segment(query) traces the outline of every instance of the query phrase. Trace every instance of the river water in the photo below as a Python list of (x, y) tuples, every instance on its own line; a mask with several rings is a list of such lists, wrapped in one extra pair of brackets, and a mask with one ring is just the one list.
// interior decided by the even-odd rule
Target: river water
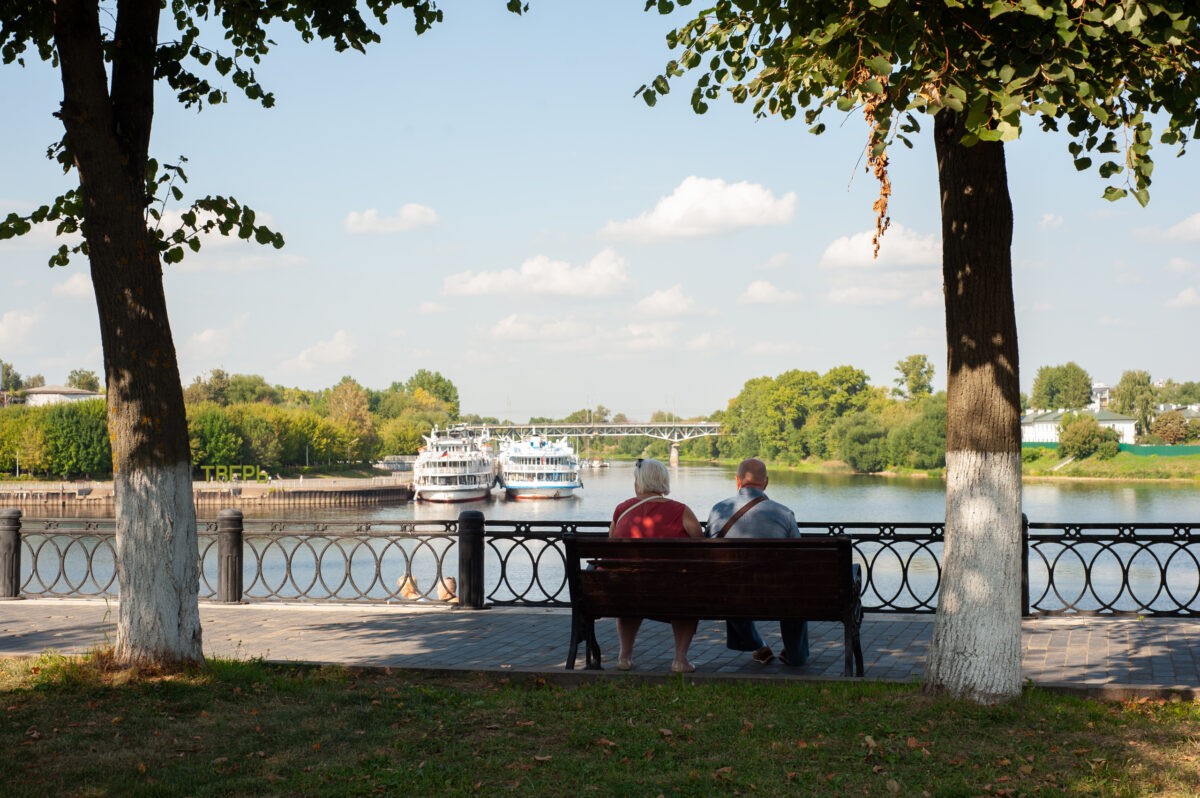
[[(777, 470), (771, 474), (767, 494), (792, 508), (799, 521), (878, 522), (941, 522), (945, 515), (945, 482), (939, 479), (808, 474)], [(571, 498), (551, 500), (506, 500), (498, 490), (489, 500), (453, 504), (414, 502), (380, 507), (292, 509), (245, 509), (247, 517), (278, 517), (389, 521), (453, 519), (463, 510), (481, 510), (487, 519), (546, 521), (609, 521), (616, 504), (633, 495), (633, 462), (614, 462), (610, 467), (583, 469), (584, 488)], [(1023, 509), (1031, 522), (1072, 523), (1099, 523), (1200, 522), (1200, 483), (1089, 481), (1055, 480), (1025, 483), (1023, 497)], [(671, 497), (688, 504), (703, 522), (712, 505), (735, 492), (734, 468), (708, 465), (683, 465), (671, 470)]]
[[(387, 538), (363, 542), (356, 537), (302, 544), (294, 555), (284, 556), (281, 544), (256, 542), (247, 554), (246, 586), (249, 597), (305, 597), (318, 581), (338, 584), (349, 574), (355, 585), (333, 590), (335, 596), (384, 598), (395, 594), (397, 574), (412, 574), (425, 594), (431, 597), (440, 574), (455, 573), (454, 561), (444, 562), (451, 540), (442, 538), (423, 543), (415, 538), (394, 542)], [(489, 500), (454, 504), (414, 502), (383, 506), (336, 508), (243, 508), (247, 519), (311, 522), (386, 522), (455, 520), (463, 510), (481, 510), (489, 520), (543, 522), (610, 521), (615, 505), (633, 495), (633, 462), (617, 462), (606, 468), (583, 470), (585, 488), (569, 499), (507, 501), (498, 490)], [(800, 522), (836, 522), (847, 526), (898, 523), (935, 524), (944, 520), (945, 486), (943, 480), (792, 473), (779, 469), (772, 475), (767, 494), (792, 508)], [(1155, 523), (1200, 525), (1200, 483), (1084, 481), (1027, 482), (1022, 499), (1029, 521), (1057, 524), (1092, 523), (1116, 526)], [(1200, 569), (1192, 556), (1183, 556), (1169, 543), (1157, 560), (1148, 552), (1127, 551), (1128, 574), (1117, 559), (1106, 554), (1090, 564), (1073, 557), (1055, 559), (1056, 548), (1032, 560), (1032, 582), (1046, 584), (1045, 563), (1054, 560), (1056, 582), (1073, 596), (1090, 583), (1098, 598), (1084, 597), (1075, 606), (1094, 609), (1099, 602), (1125, 608), (1140, 606), (1129, 593), (1154, 597), (1164, 576), (1176, 597), (1200, 596)], [(869, 571), (866, 606), (931, 607), (935, 600), (940, 544), (881, 545), (862, 542), (856, 557)], [(565, 598), (565, 578), (559, 560), (542, 557), (543, 544), (495, 541), (488, 549), (487, 594), (500, 601), (529, 595), (536, 601), (543, 595)], [(733, 467), (686, 465), (671, 470), (671, 497), (684, 502), (704, 521), (711, 505), (735, 492)], [(67, 569), (77, 582), (90, 566), (68, 556)], [(203, 566), (208, 586), (216, 585), (216, 559), (208, 558)], [(1171, 603), (1162, 597), (1146, 602), (1155, 607)], [(504, 551), (505, 567), (495, 558)], [(21, 564), (27, 576), (33, 563)], [(213, 509), (200, 516), (215, 517)]]

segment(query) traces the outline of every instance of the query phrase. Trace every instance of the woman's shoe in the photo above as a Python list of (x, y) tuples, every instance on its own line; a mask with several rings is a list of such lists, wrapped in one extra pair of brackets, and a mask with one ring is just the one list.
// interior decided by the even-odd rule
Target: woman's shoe
[(671, 671), (675, 673), (693, 673), (696, 669), (695, 665), (687, 661), (673, 660), (671, 667)]
[(763, 665), (770, 663), (774, 658), (774, 654), (769, 646), (763, 646), (752, 653), (752, 660)]
[(633, 663), (630, 657), (618, 657), (617, 668), (622, 671), (630, 671), (633, 667)]

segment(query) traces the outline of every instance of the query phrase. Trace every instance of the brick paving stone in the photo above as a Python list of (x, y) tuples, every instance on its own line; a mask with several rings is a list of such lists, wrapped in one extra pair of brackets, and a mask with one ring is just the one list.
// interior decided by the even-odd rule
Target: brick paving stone
[[(570, 629), (569, 610), (498, 608), (475, 612), (436, 607), (312, 604), (259, 604), (225, 605), (202, 603), (201, 608), (205, 653), (211, 656), (415, 668), (563, 672)], [(1045, 685), (1130, 686), (1151, 690), (1200, 691), (1200, 619), (1085, 618), (1057, 616), (1024, 620), (1022, 677)], [(115, 606), (99, 601), (72, 599), (33, 599), (0, 602), (0, 656), (35, 655), (48, 650), (79, 654), (115, 640)], [(701, 622), (689, 655), (700, 678), (716, 675), (735, 678), (840, 678), (843, 666), (843, 635), (840, 623), (810, 623), (811, 661), (803, 667), (784, 667), (777, 661), (764, 666), (750, 660), (748, 653), (726, 650), (723, 622)], [(921, 680), (933, 630), (933, 616), (868, 614), (861, 629), (867, 678), (904, 682)], [(635, 650), (636, 674), (668, 674), (673, 648), (669, 624), (644, 622)], [(617, 645), (614, 622), (602, 620), (596, 629), (607, 671), (614, 674)], [(779, 651), (778, 626), (768, 621), (760, 629), (769, 645)], [(582, 670), (585, 655), (581, 645), (576, 666)]]

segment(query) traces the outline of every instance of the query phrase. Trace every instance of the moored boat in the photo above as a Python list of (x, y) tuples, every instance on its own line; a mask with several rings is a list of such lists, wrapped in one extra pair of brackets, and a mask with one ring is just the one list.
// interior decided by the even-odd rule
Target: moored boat
[(426, 446), (422, 447), (413, 466), (413, 488), (415, 498), (426, 501), (453, 502), (479, 500), (489, 495), (495, 482), (495, 459), (486, 440), (471, 436), (463, 426), (440, 431), (436, 427), (425, 438)]
[(507, 496), (515, 499), (564, 498), (574, 495), (575, 491), (583, 487), (579, 474), (579, 464), (577, 456), (565, 437), (558, 441), (550, 441), (540, 435), (534, 434), (516, 442), (508, 443), (502, 447), (498, 460), (499, 466), (499, 480)]

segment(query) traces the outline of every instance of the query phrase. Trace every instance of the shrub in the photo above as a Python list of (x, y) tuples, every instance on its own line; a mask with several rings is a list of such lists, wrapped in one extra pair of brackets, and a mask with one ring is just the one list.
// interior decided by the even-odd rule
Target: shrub
[(1046, 447), (1030, 447), (1028, 448), (1023, 448), (1021, 454), (1022, 462), (1027, 463), (1033, 463), (1043, 458), (1051, 450)]

